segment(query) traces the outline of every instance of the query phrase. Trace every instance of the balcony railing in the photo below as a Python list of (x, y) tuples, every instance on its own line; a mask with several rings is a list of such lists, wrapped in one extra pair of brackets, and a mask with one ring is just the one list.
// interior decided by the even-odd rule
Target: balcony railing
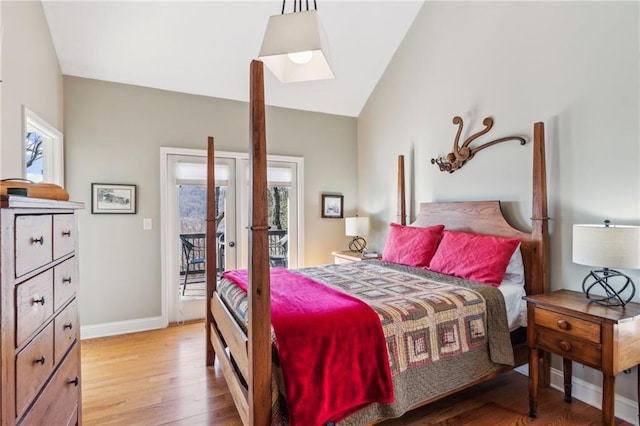
[[(286, 230), (268, 230), (268, 239), (270, 266), (279, 266), (288, 267), (288, 231)], [(180, 235), (181, 239), (184, 239), (194, 245), (194, 251), (190, 257), (205, 258), (205, 253), (206, 233), (185, 233)], [(189, 264), (186, 251), (181, 249), (180, 275), (183, 276), (189, 267), (189, 274), (205, 273), (205, 263)], [(225, 234), (218, 231), (216, 240), (218, 245), (217, 248), (217, 260), (216, 262), (218, 274), (224, 273), (225, 257)]]

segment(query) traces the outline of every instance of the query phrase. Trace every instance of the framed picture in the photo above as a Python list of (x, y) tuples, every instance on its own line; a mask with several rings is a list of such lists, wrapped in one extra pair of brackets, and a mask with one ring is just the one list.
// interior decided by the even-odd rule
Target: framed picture
[(334, 195), (322, 194), (322, 218), (343, 218), (343, 195)]
[(92, 183), (92, 214), (136, 214), (136, 198), (137, 186), (132, 184), (110, 184)]

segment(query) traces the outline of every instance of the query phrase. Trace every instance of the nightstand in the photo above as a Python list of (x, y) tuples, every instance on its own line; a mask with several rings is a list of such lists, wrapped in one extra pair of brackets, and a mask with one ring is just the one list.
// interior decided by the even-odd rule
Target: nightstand
[[(526, 296), (528, 321), (527, 336), (530, 351), (529, 374), (529, 406), (531, 418), (537, 416), (538, 376), (538, 350), (546, 351), (563, 357), (565, 401), (571, 402), (572, 360), (601, 371), (603, 375), (602, 421), (607, 426), (614, 425), (615, 375), (640, 363), (640, 304), (629, 303), (624, 307), (607, 307), (592, 303), (582, 293), (565, 290), (558, 290), (550, 293)], [(640, 370), (638, 376), (638, 391), (640, 394)]]
[(331, 253), (334, 257), (334, 263), (339, 264), (355, 262), (365, 260), (376, 259), (380, 259), (380, 255), (373, 257), (364, 257), (363, 254), (359, 252), (355, 252), (347, 250), (348, 251), (335, 251)]

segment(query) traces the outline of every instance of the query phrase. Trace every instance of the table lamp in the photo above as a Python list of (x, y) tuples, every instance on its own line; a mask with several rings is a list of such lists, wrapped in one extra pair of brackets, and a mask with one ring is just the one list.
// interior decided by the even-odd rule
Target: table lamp
[[(640, 227), (634, 226), (611, 225), (610, 220), (605, 220), (603, 225), (591, 225), (579, 224), (573, 225), (573, 243), (572, 250), (574, 263), (602, 268), (593, 270), (583, 280), (582, 289), (588, 299), (595, 303), (607, 306), (625, 306), (635, 296), (635, 286), (633, 280), (628, 276), (612, 268), (635, 269), (640, 269)], [(594, 290), (601, 290), (605, 295), (594, 294)]]
[(369, 218), (356, 216), (357, 217), (350, 217), (345, 219), (345, 235), (353, 237), (349, 244), (349, 249), (354, 252), (363, 252), (366, 248), (366, 240), (361, 236), (369, 234)]

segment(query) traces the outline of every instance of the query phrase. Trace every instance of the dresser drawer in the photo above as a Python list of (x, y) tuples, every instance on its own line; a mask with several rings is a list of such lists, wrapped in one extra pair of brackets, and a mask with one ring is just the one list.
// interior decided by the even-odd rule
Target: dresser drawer
[(583, 340), (569, 336), (567, 334), (558, 332), (542, 327), (536, 326), (536, 344), (539, 348), (595, 368), (600, 368), (602, 363), (601, 355), (602, 351), (601, 345), (593, 344)]
[(80, 365), (79, 346), (77, 343), (55, 374), (33, 406), (19, 424), (22, 425), (32, 425), (36, 426), (47, 425), (55, 426), (74, 425), (77, 423), (78, 415), (78, 409), (80, 401), (79, 388)]
[(75, 230), (75, 218), (73, 214), (55, 214), (53, 217), (53, 259), (57, 259), (67, 254), (72, 253), (75, 249), (75, 243), (76, 239)]
[(19, 277), (44, 265), (52, 261), (52, 249), (53, 245), (52, 234), (52, 215), (24, 215), (15, 217), (15, 276)]
[(78, 321), (77, 304), (75, 299), (54, 319), (54, 327), (55, 331), (54, 336), (54, 363), (59, 363), (64, 356), (70, 346), (77, 340), (79, 326)]
[(566, 335), (575, 337), (597, 344), (601, 343), (601, 329), (599, 324), (591, 322), (563, 314), (551, 311), (541, 308), (537, 308), (535, 312), (535, 323), (542, 326), (550, 329), (559, 331)]
[(20, 284), (15, 287), (16, 295), (16, 347), (21, 346), (53, 313), (53, 270), (50, 269)]
[(54, 310), (57, 310), (72, 298), (76, 293), (78, 288), (77, 271), (77, 261), (75, 256), (54, 267), (54, 282), (53, 286), (54, 302)]
[(53, 370), (54, 364), (53, 350), (54, 340), (54, 334), (53, 323), (50, 323), (47, 327), (32, 340), (16, 357), (16, 412), (19, 418), (39, 391)]

